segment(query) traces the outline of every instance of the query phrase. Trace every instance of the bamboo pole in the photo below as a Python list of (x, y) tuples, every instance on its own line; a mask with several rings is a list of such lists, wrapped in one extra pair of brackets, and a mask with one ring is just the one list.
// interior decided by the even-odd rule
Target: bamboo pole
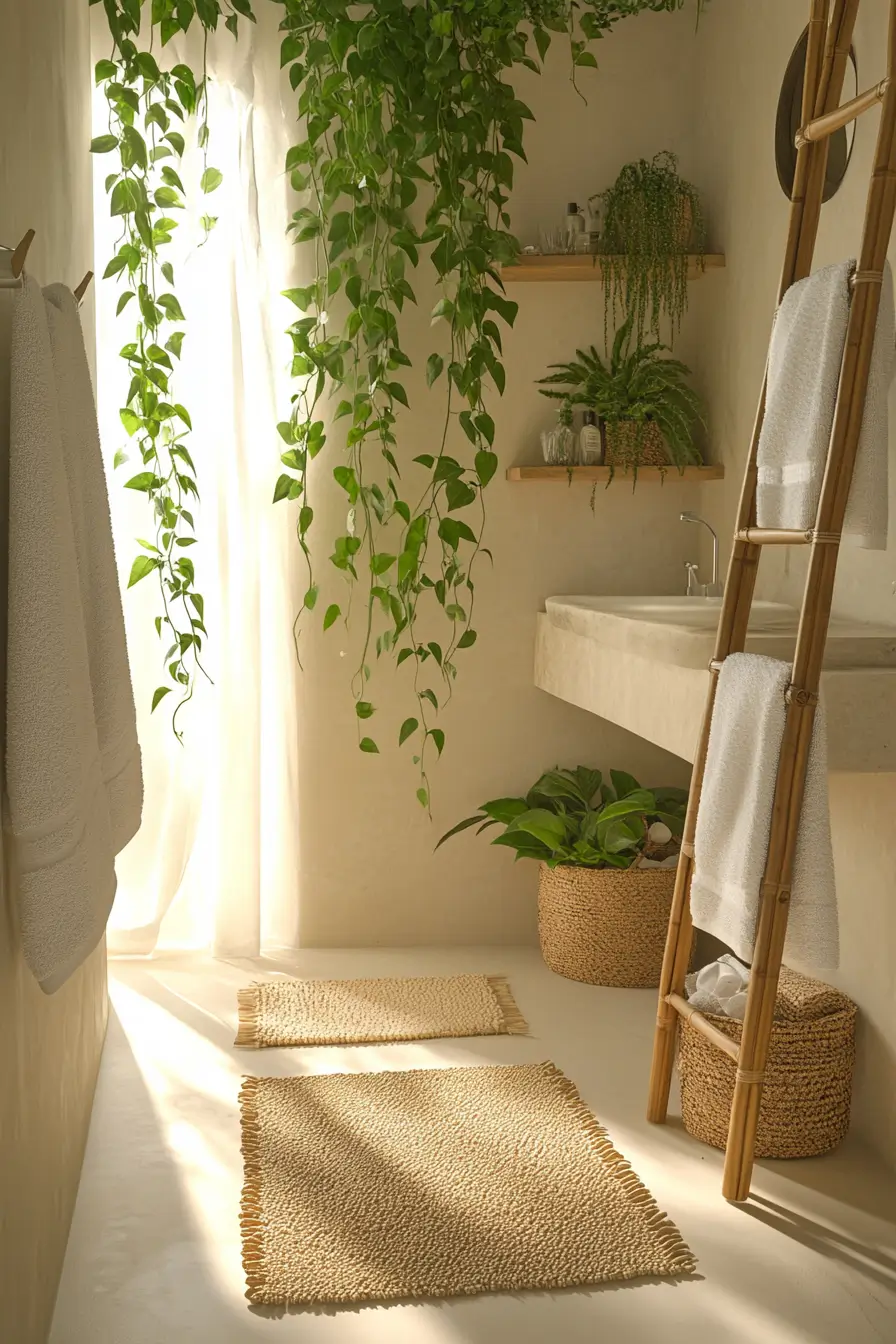
[(883, 101), (890, 79), (886, 78), (876, 85), (831, 112), (816, 118), (806, 124), (797, 132), (795, 143), (797, 147), (804, 143), (829, 137)]
[[(816, 541), (812, 544), (791, 680), (798, 693), (788, 701), (760, 906), (760, 915), (727, 1144), (723, 1191), (726, 1198), (739, 1201), (748, 1198), (761, 1099), (787, 922), (791, 882), (818, 689), (831, 607), (839, 546)], [(835, 536), (842, 530), (862, 424), (886, 254), (896, 214), (896, 6), (896, 0), (891, 0), (888, 46), (888, 85), (883, 102), (874, 169), (869, 190), (857, 284), (853, 292), (832, 435), (816, 522), (816, 533)]]
[[(836, 0), (827, 34), (823, 71), (816, 96), (814, 113), (817, 118), (834, 111), (839, 104), (860, 0)], [(815, 150), (808, 156), (802, 225), (791, 283), (810, 274), (822, 203), (827, 165), (829, 140), (824, 139), (809, 147)], [(807, 120), (805, 113), (806, 103), (804, 98), (802, 122)]]
[[(661, 975), (647, 1113), (650, 1123), (666, 1122), (677, 1035), (678, 1015), (668, 1000), (669, 994), (683, 995), (693, 938), (689, 895), (694, 866), (693, 848), (719, 669), (711, 665), (707, 698), (695, 760)], [(803, 121), (808, 120), (812, 109), (827, 110), (827, 97), (838, 98), (846, 65), (844, 60), (837, 83), (838, 53), (845, 34), (848, 54), (858, 0), (835, 0), (833, 18), (828, 26), (829, 0), (811, 0), (806, 68), (803, 93)], [(744, 650), (760, 550), (759, 546), (736, 539), (731, 554), (713, 661), (720, 664), (731, 652)], [(785, 257), (779, 288), (779, 300), (794, 281), (805, 231), (811, 232), (810, 260), (819, 218), (824, 169), (810, 181), (811, 162), (826, 152), (826, 142), (798, 148)], [(755, 524), (756, 460), (765, 407), (765, 379), (754, 426), (738, 511), (737, 532)], [(805, 212), (810, 189), (818, 193), (818, 210)]]
[(689, 1002), (680, 995), (674, 993), (667, 996), (667, 1001), (679, 1016), (686, 1020), (701, 1034), (719, 1049), (728, 1055), (736, 1062), (739, 1056), (739, 1047), (737, 1041), (727, 1036), (710, 1022), (700, 1011), (692, 1007)]

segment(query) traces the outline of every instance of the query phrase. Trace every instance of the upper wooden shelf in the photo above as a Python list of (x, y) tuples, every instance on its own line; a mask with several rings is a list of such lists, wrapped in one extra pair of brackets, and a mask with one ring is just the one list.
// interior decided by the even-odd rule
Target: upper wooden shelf
[[(518, 263), (500, 268), (502, 279), (507, 282), (598, 281), (603, 279), (602, 259), (600, 254), (579, 254), (529, 255), (520, 255)], [(697, 277), (705, 270), (722, 269), (726, 265), (724, 254), (704, 254), (702, 269), (699, 263), (700, 259), (695, 253), (689, 257), (690, 265), (689, 269), (692, 279)]]
[[(515, 466), (507, 469), (506, 478), (511, 481), (526, 481), (607, 482), (610, 478), (610, 468), (606, 466), (560, 466), (534, 465), (530, 466)], [(637, 481), (688, 480), (706, 481), (724, 479), (724, 465), (718, 464), (686, 467), (681, 471), (671, 463), (668, 467), (643, 466), (638, 469)], [(624, 469), (618, 466), (613, 473), (615, 478), (622, 479), (630, 474)]]

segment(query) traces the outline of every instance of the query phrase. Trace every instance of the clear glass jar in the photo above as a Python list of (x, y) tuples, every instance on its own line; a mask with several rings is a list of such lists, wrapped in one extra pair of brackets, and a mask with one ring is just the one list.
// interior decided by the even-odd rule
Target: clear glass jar
[(577, 437), (571, 425), (561, 420), (553, 429), (542, 431), (541, 442), (545, 464), (557, 466), (574, 466), (577, 460)]

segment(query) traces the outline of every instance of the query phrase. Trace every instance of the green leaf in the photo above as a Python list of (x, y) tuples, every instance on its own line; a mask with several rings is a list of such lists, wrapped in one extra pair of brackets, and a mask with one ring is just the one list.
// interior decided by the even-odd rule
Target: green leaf
[(133, 436), (142, 426), (142, 421), (133, 411), (127, 408), (122, 408), (119, 413), (121, 421), (129, 436)]
[(159, 479), (152, 471), (146, 471), (136, 475), (125, 483), (125, 488), (148, 492), (156, 488), (160, 484)]
[(477, 636), (477, 632), (472, 629), (468, 629), (463, 633), (458, 641), (457, 646), (460, 649), (465, 649), (470, 647), (476, 642)]
[(427, 386), (431, 387), (443, 371), (444, 363), (442, 357), (437, 354), (431, 354), (427, 360), (426, 371), (426, 378)]
[(438, 531), (438, 535), (451, 549), (456, 550), (462, 539), (476, 544), (476, 536), (468, 525), (457, 519), (446, 517), (441, 520)]
[(380, 575), (384, 573), (395, 564), (396, 556), (384, 553), (378, 553), (371, 556), (370, 565), (371, 572), (375, 575)]
[(406, 719), (402, 725), (399, 734), (399, 746), (403, 745), (419, 728), (419, 721), (415, 718), (411, 717)]
[(567, 839), (567, 825), (563, 818), (544, 809), (533, 809), (518, 816), (513, 823), (515, 831), (522, 831), (533, 836), (553, 851)]
[(375, 742), (369, 737), (361, 738), (359, 745), (361, 751), (370, 754), (379, 754), (379, 749)]
[(327, 630), (334, 624), (341, 614), (340, 607), (336, 604), (330, 604), (327, 608), (323, 621), (323, 629)]
[(117, 149), (119, 142), (117, 137), (111, 134), (107, 134), (96, 137), (91, 141), (90, 148), (90, 153), (104, 154)]
[(303, 607), (308, 610), (313, 610), (316, 605), (317, 599), (319, 595), (319, 589), (317, 585), (313, 585), (308, 588), (305, 594), (303, 601)]
[(276, 503), (288, 497), (294, 478), (282, 473), (278, 478), (275, 487), (272, 502)]
[(621, 771), (610, 770), (610, 777), (618, 799), (622, 799), (633, 793), (642, 791), (640, 785), (636, 779), (628, 773)]
[(370, 702), (364, 701), (357, 701), (355, 705), (356, 716), (360, 719), (365, 720), (373, 716), (375, 712), (374, 706)]
[(427, 808), (429, 804), (429, 794), (427, 789), (421, 786), (417, 791), (416, 795), (418, 800), (422, 807)]
[(133, 562), (127, 586), (129, 589), (159, 567), (160, 561), (148, 555), (138, 555)]
[(216, 190), (221, 184), (223, 180), (223, 174), (215, 168), (210, 167), (205, 169), (200, 180), (200, 186), (203, 193), (208, 194)]
[(498, 466), (498, 457), (493, 451), (479, 450), (475, 456), (475, 467), (480, 484), (484, 487), (488, 485), (494, 476)]
[(439, 728), (429, 730), (428, 736), (432, 738), (436, 746), (438, 755), (441, 756), (444, 748), (445, 740), (445, 733), (440, 729)]
[(171, 687), (163, 686), (156, 689), (152, 698), (151, 712), (153, 712), (164, 697), (166, 695), (170, 692)]

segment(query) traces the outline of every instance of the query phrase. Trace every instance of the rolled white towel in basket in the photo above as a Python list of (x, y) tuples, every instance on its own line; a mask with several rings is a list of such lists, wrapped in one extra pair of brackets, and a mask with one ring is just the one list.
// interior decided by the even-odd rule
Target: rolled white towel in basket
[[(759, 527), (804, 530), (814, 527), (831, 435), (850, 307), (850, 277), (856, 263), (847, 260), (818, 270), (789, 288), (777, 312), (770, 345), (765, 413), (758, 451), (757, 523)], [(886, 263), (860, 439), (843, 531), (846, 539), (866, 549), (886, 550), (888, 522), (888, 392), (896, 367), (896, 322), (891, 268)]]
[[(720, 674), (709, 738), (706, 767), (695, 834), (695, 866), (690, 895), (693, 923), (726, 943), (742, 961), (752, 960), (762, 881), (770, 833), (777, 768), (785, 721), (785, 693), (792, 673), (789, 664), (759, 655), (736, 653), (725, 659)], [(818, 705), (808, 763), (803, 806), (795, 856), (789, 918), (785, 950), (788, 957), (816, 967), (836, 968), (839, 958), (838, 922), (827, 790), (827, 752), (823, 707)]]

